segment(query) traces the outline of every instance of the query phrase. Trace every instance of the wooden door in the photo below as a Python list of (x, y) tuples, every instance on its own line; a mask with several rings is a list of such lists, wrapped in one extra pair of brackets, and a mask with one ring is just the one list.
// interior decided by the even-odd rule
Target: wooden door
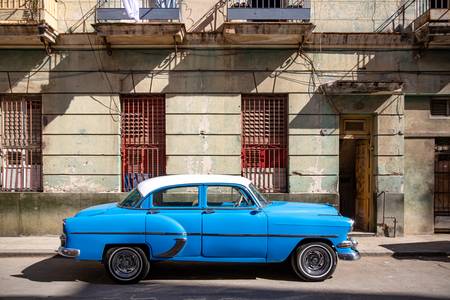
[(365, 231), (369, 231), (370, 227), (370, 187), (371, 183), (370, 176), (370, 144), (368, 139), (360, 139), (356, 140), (355, 163), (356, 194), (355, 199), (355, 228)]

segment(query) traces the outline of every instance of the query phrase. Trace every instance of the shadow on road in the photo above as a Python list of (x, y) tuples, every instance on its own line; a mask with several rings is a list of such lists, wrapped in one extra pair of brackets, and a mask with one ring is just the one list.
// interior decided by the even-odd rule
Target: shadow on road
[[(271, 279), (285, 281), (297, 281), (298, 279), (292, 271), (288, 263), (270, 264), (270, 266), (263, 264), (241, 264), (207, 263), (158, 262), (152, 264), (150, 274), (147, 279), (158, 280), (215, 280), (254, 279), (258, 278)], [(42, 260), (22, 270), (22, 274), (12, 276), (39, 282), (70, 281), (79, 281), (91, 283), (113, 283), (107, 276), (101, 263), (97, 262), (81, 261), (77, 262), (71, 259), (64, 258), (59, 256), (56, 256)]]
[(433, 241), (429, 242), (406, 243), (392, 244), (386, 244), (381, 246), (394, 252), (394, 257), (400, 259), (417, 259), (431, 261), (450, 262), (450, 257), (449, 259), (448, 253), (450, 253), (450, 241)]
[[(319, 283), (305, 283), (297, 281), (288, 264), (229, 264), (195, 263), (179, 263), (161, 262), (153, 264), (149, 279), (133, 285), (122, 285), (113, 283), (105, 273), (102, 264), (94, 262), (77, 262), (73, 260), (55, 256), (37, 262), (22, 270), (22, 274), (12, 276), (26, 279), (36, 282), (52, 282), (59, 285), (64, 281), (73, 281), (77, 288), (66, 290), (68, 294), (60, 298), (69, 299), (146, 299), (150, 300), (169, 299), (274, 299), (339, 299), (354, 300), (359, 299), (378, 300), (382, 299), (405, 300), (444, 299), (442, 298), (384, 292), (352, 292), (351, 282), (348, 287), (349, 292), (344, 291), (328, 290), (327, 282)], [(38, 299), (47, 297), (27, 296), (16, 296), (7, 299)], [(361, 278), (360, 284), (366, 284), (365, 279)], [(88, 284), (77, 285), (78, 280)], [(268, 278), (274, 281), (263, 281)]]

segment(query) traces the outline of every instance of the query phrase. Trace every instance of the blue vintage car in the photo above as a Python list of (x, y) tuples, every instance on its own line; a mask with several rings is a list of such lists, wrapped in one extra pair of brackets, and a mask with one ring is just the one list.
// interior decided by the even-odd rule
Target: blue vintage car
[(73, 217), (65, 219), (61, 239), (62, 244), (58, 251), (61, 255), (78, 259), (101, 261), (112, 279), (121, 283), (134, 283), (146, 277), (150, 270), (150, 263), (157, 261), (177, 261), (251, 263), (278, 263), (289, 259), (296, 274), (302, 279), (308, 281), (322, 281), (331, 276), (336, 267), (337, 259), (354, 260), (359, 258), (356, 242), (348, 237), (354, 221), (340, 215), (331, 205), (267, 201), (248, 179), (236, 176), (202, 175), (176, 175), (152, 178), (140, 183), (137, 188), (131, 191), (122, 202), (100, 205), (84, 209)]

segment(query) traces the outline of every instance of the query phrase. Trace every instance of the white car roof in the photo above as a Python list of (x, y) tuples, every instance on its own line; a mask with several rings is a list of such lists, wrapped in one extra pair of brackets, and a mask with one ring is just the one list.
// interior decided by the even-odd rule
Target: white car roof
[(154, 191), (160, 188), (177, 185), (185, 184), (222, 183), (239, 184), (244, 186), (248, 186), (251, 182), (249, 179), (242, 177), (238, 176), (222, 175), (202, 175), (189, 174), (185, 175), (176, 175), (162, 176), (148, 179), (138, 184), (137, 188), (142, 195), (145, 196)]

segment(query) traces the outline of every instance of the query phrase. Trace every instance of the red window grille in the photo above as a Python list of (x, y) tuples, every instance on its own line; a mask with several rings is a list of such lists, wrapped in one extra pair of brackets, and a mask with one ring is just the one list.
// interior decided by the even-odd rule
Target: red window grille
[(146, 179), (166, 174), (165, 173), (166, 160), (165, 153), (165, 99), (164, 95), (130, 95), (121, 97), (121, 146), (122, 168), (122, 191), (129, 191), (136, 187), (138, 183)]
[(0, 132), (1, 164), (1, 190), (14, 192), (29, 191), (42, 191), (42, 147), (41, 96), (19, 95), (0, 95), (1, 109), (1, 128)]
[(242, 175), (250, 180), (261, 190), (268, 193), (287, 192), (287, 102), (287, 96), (278, 94), (260, 95), (242, 95), (242, 142), (241, 159)]

